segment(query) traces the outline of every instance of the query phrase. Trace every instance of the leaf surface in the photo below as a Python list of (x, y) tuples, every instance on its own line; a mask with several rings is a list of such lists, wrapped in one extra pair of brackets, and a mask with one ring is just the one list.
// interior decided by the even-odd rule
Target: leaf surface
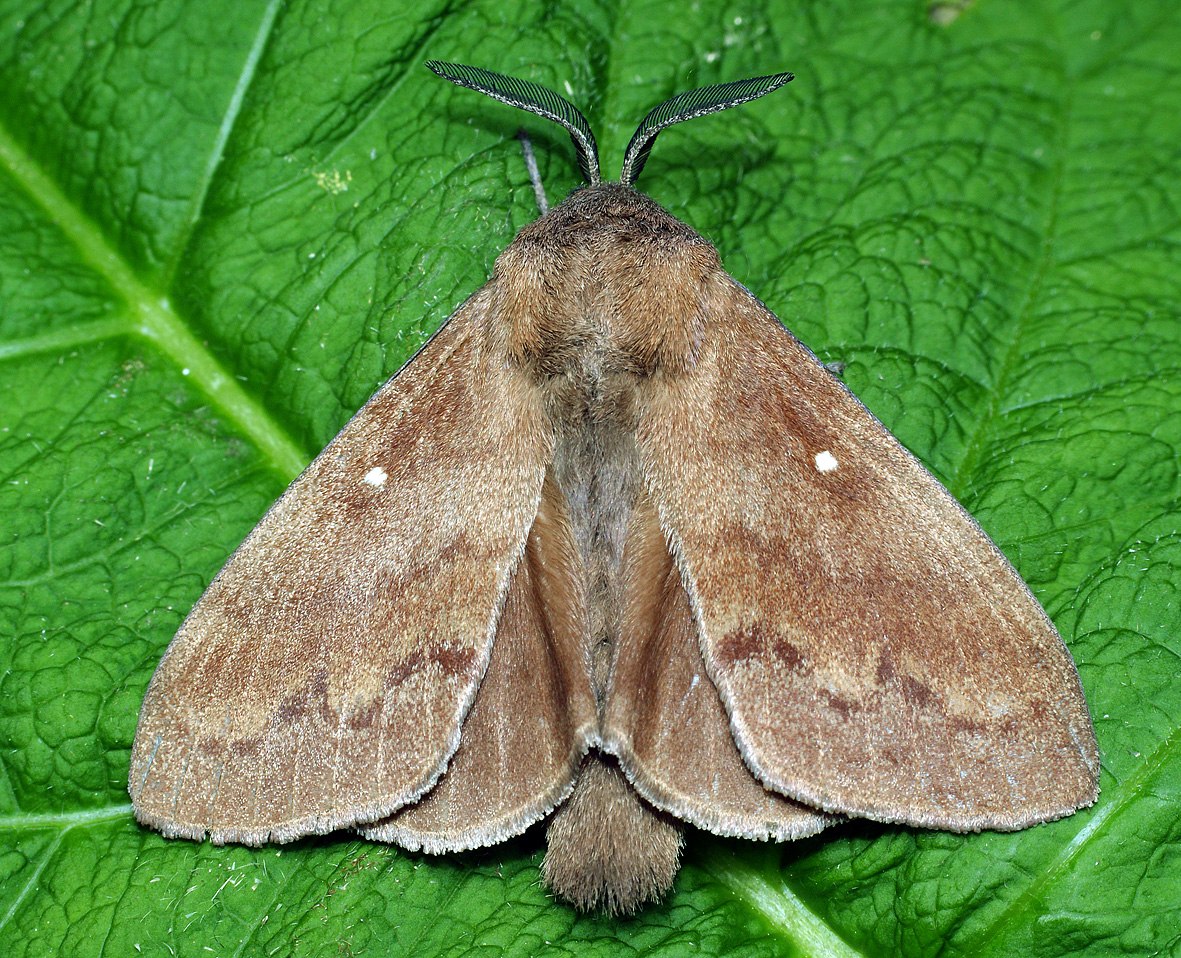
[[(1181, 89), (1176, 82), (1181, 16), (1172, 4), (1058, 0), (939, 3), (537, 3), (520, 0), (424, 4), (250, 0), (69, 3), (0, 2), (0, 907), (0, 950), (7, 955), (835, 955), (1143, 955), (1181, 948), (1181, 686), (1176, 680), (1181, 641), (1181, 271)], [(635, 126), (651, 106), (689, 88), (790, 69), (797, 81), (765, 100), (665, 132), (639, 185), (717, 244), (729, 269), (826, 360), (847, 363), (846, 382), (967, 506), (1019, 568), (1060, 629), (1079, 665), (1103, 750), (1102, 796), (1094, 809), (1019, 833), (961, 836), (852, 822), (808, 841), (772, 847), (693, 835), (674, 895), (629, 922), (575, 916), (539, 888), (540, 834), (468, 855), (432, 859), (339, 835), (258, 850), (170, 842), (134, 824), (126, 796), (127, 759), (141, 696), (164, 647), (205, 585), (278, 494), (360, 405), (486, 277), (497, 254), (537, 211), (515, 132), (527, 128), (552, 202), (578, 183), (563, 131), (440, 82), (421, 66), (430, 57), (481, 65), (556, 88), (588, 115), (610, 177)]]

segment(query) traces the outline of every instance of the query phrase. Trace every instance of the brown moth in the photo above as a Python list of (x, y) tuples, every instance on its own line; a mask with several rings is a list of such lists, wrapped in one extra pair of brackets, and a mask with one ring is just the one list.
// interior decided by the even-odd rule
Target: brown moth
[(620, 184), (601, 183), (594, 138), (582, 114), (552, 91), (473, 67), (429, 62), (438, 75), (563, 124), (572, 135), (588, 184), (522, 231), (497, 260), (494, 275), (360, 411), (265, 516), (200, 599), (164, 655), (144, 700), (128, 776), (137, 818), (167, 835), (253, 845), (345, 828), (435, 854), (496, 843), (548, 818), (544, 881), (576, 907), (627, 913), (667, 892), (676, 874), (684, 823), (724, 836), (784, 840), (814, 834), (844, 815), (965, 832), (1020, 829), (1091, 804), (1097, 794), (1098, 751), (1076, 669), (1053, 625), (1005, 558), (955, 500), (751, 293), (724, 272), (714, 246), (632, 187), (656, 135), (668, 125), (761, 97), (792, 79), (787, 73), (685, 93), (652, 110), (628, 147)]

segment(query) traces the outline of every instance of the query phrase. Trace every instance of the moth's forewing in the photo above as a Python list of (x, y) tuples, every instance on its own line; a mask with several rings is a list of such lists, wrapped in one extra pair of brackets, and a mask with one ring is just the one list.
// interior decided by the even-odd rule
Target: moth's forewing
[(435, 781), (458, 744), (460, 725), (485, 670), (502, 598), (538, 507), (553, 436), (529, 384), (488, 347), (489, 296), (484, 290), (466, 303), (419, 355), (377, 393), (279, 500), (202, 596), (165, 654), (147, 692), (133, 748), (129, 785), (138, 818), (169, 835), (258, 844), (370, 821), (415, 800)]
[(956, 830), (1013, 829), (1068, 814), (1096, 797), (1098, 762), (1094, 733), (1073, 661), (1048, 618), (1006, 559), (959, 504), (755, 298), (719, 270), (703, 291), (707, 322), (695, 371), (650, 391), (636, 431), (644, 468), (700, 627), (705, 668), (720, 690), (746, 763), (771, 788), (822, 810)]

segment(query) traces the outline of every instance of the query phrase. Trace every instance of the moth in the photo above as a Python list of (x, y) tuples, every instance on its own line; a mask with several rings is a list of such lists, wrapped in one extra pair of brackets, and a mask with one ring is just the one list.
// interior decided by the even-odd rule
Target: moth
[(582, 113), (552, 90), (473, 67), (430, 61), (437, 75), (561, 124), (570, 133), (587, 183), (522, 231), (499, 257), (492, 277), (360, 411), (275, 504), (200, 598), (164, 655), (142, 703), (128, 783), (138, 820), (170, 836), (257, 845), (345, 828), (416, 851), (448, 853), (496, 843), (547, 820), (544, 882), (575, 907), (629, 913), (672, 887), (686, 824), (723, 836), (782, 841), (812, 835), (846, 816), (963, 832), (1017, 829), (1066, 815), (1095, 801), (1099, 763), (1094, 732), (1072, 657), (1018, 574), (965, 510), (762, 303), (723, 270), (713, 245), (633, 187), (657, 135), (668, 126), (762, 97), (793, 78), (780, 73), (677, 95), (648, 113), (627, 149), (619, 183), (601, 182), (595, 139)]

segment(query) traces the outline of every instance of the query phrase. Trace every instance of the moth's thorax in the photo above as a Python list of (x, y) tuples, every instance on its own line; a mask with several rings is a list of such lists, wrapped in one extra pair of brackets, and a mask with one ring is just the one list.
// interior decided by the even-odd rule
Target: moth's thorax
[(606, 184), (580, 189), (540, 219), (524, 229), (498, 259), (494, 281), (495, 295), (504, 307), (494, 313), (513, 318), (506, 329), (490, 332), (503, 338), (508, 354), (542, 380), (566, 377), (571, 383), (607, 382), (615, 375), (644, 378), (659, 372), (676, 373), (692, 368), (698, 355), (703, 332), (703, 300), (708, 285), (721, 268), (715, 248), (648, 198), (625, 186)]

